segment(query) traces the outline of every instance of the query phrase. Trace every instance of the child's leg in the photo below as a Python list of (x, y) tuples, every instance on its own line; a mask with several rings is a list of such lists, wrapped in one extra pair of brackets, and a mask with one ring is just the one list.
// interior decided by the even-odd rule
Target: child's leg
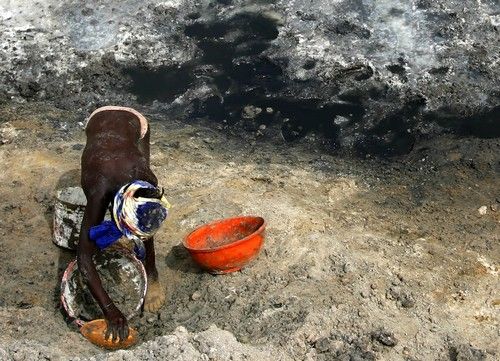
[(146, 251), (145, 262), (145, 268), (148, 279), (148, 287), (145, 299), (144, 306), (145, 311), (150, 312), (155, 312), (159, 310), (165, 301), (165, 291), (159, 281), (158, 272), (155, 263), (155, 257), (154, 242), (152, 238), (144, 242), (145, 247)]

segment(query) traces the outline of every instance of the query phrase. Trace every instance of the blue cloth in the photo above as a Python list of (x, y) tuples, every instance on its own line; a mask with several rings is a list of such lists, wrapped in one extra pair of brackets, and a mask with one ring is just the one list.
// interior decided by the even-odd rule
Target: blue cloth
[(94, 241), (99, 249), (103, 249), (111, 245), (120, 239), (123, 235), (116, 225), (114, 221), (110, 220), (107, 220), (96, 226), (90, 228), (89, 235), (90, 239)]
[[(123, 235), (116, 225), (114, 221), (108, 220), (109, 221), (104, 221), (100, 224), (91, 228), (89, 232), (90, 239), (94, 241), (99, 249), (104, 249), (110, 246), (120, 239)], [(143, 242), (139, 240), (134, 240), (134, 252), (139, 260), (145, 260), (145, 248)]]

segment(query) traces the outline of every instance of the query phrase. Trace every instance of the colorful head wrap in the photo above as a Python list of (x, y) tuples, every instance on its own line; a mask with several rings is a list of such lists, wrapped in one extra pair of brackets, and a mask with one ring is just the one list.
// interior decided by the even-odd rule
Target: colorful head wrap
[(167, 216), (170, 205), (163, 194), (159, 194), (159, 198), (147, 197), (136, 197), (135, 194), (139, 189), (147, 189), (157, 193), (161, 193), (159, 189), (148, 182), (137, 180), (123, 186), (115, 195), (113, 205), (113, 221), (104, 221), (99, 225), (91, 228), (89, 232), (90, 238), (95, 241), (97, 246), (102, 249), (108, 247), (123, 236), (135, 242), (135, 250), (140, 259), (144, 257), (144, 248), (143, 241), (151, 237), (156, 233)]

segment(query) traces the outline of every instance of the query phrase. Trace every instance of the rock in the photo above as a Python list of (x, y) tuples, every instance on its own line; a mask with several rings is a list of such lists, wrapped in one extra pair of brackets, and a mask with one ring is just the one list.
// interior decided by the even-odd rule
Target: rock
[(195, 301), (201, 298), (202, 295), (201, 294), (199, 291), (195, 291), (191, 296), (191, 298), (194, 302)]
[(257, 117), (262, 111), (262, 109), (258, 107), (251, 105), (249, 105), (244, 107), (241, 114), (244, 119), (253, 119)]
[(487, 354), (485, 351), (466, 345), (458, 345), (460, 346), (450, 348), (450, 359), (454, 361), (487, 361)]
[(34, 200), (38, 203), (43, 203), (49, 200), (49, 198), (47, 194), (45, 193), (36, 193), (34, 196)]
[[(146, 106), (149, 113), (166, 113), (187, 121), (199, 117), (247, 128), (246, 120), (266, 120), (249, 128), (252, 134), (260, 124), (274, 123), (281, 131), (274, 134), (291, 142), (301, 138), (328, 143), (349, 151), (390, 156), (409, 153), (418, 139), (447, 130), (482, 137), (500, 136), (500, 129), (495, 123), (500, 109), (498, 102), (500, 69), (495, 60), (498, 53), (498, 17), (495, 1), (486, 1), (478, 8), (475, 0), (419, 2), (423, 6), (389, 0), (372, 3), (322, 0), (313, 2), (220, 0), (214, 2), (189, 0), (134, 2), (121, 3), (114, 0), (98, 5), (87, 5), (83, 8), (73, 0), (48, 0), (20, 7), (7, 2), (0, 9), (5, 16), (0, 26), (3, 47), (0, 59), (0, 94), (14, 100), (49, 101), (64, 109), (82, 109), (82, 119), (93, 109), (105, 103), (125, 103), (137, 107)], [(61, 31), (60, 22), (72, 31)], [(318, 137), (308, 137), (313, 131)]]
[(8, 122), (6, 122), (0, 126), (0, 145), (5, 144), (11, 143), (19, 134), (19, 132), (13, 125)]
[(319, 339), (314, 343), (315, 347), (318, 352), (325, 352), (329, 350), (331, 342), (330, 341), (327, 337), (324, 337)]
[(406, 290), (399, 286), (391, 286), (386, 293), (386, 298), (391, 300), (395, 300), (401, 306), (405, 308), (410, 308), (414, 306), (415, 305), (415, 301), (414, 297), (411, 292)]
[(342, 116), (336, 116), (334, 122), (335, 124), (340, 126), (348, 123), (349, 122), (349, 118)]
[(369, 316), (368, 312), (365, 311), (360, 309), (357, 313), (359, 317), (363, 318), (367, 318)]
[(480, 206), (482, 207), (478, 208), (478, 213), (481, 215), (485, 215), (487, 212), (487, 208), (488, 210), (487, 206)]
[(354, 270), (354, 266), (351, 263), (347, 262), (343, 265), (342, 269), (344, 273), (348, 273), (353, 271)]
[(376, 341), (385, 346), (392, 347), (396, 346), (398, 344), (398, 340), (396, 338), (393, 333), (383, 330), (377, 330), (379, 331), (375, 331), (372, 335), (372, 339), (376, 340)]

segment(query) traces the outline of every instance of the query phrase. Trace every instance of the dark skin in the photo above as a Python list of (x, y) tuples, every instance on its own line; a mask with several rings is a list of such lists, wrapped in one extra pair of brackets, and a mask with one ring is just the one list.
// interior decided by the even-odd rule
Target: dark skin
[[(90, 120), (86, 128), (87, 142), (81, 158), (81, 184), (87, 199), (87, 204), (83, 218), (77, 252), (77, 258), (78, 266), (94, 298), (99, 305), (107, 322), (106, 338), (110, 337), (114, 340), (127, 338), (129, 333), (127, 319), (117, 307), (104, 289), (91, 256), (100, 251), (93, 241), (89, 239), (89, 232), (90, 228), (99, 224), (104, 220), (105, 214), (116, 193), (122, 186), (135, 180), (144, 180), (156, 186), (158, 182), (156, 177), (150, 169), (149, 128), (144, 137), (140, 140), (140, 123), (135, 115), (125, 111), (117, 110), (98, 112)], [(144, 241), (146, 254), (144, 263), (149, 282), (159, 285), (158, 280), (158, 274), (155, 264), (154, 242), (152, 238)]]

